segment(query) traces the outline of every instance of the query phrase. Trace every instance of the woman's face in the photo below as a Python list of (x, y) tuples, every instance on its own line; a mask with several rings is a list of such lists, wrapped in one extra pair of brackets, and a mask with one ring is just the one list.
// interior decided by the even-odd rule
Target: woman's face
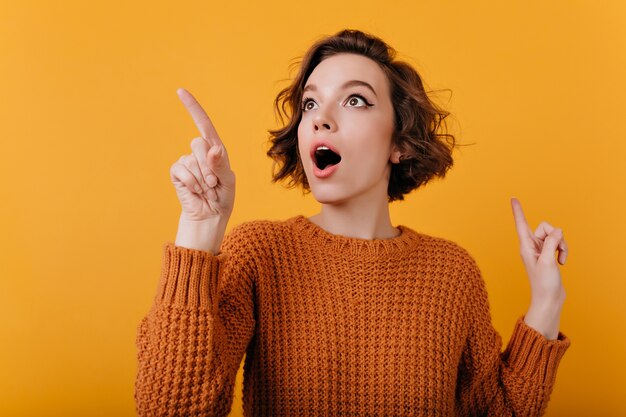
[[(362, 55), (343, 53), (329, 57), (318, 64), (309, 77), (304, 88), (302, 117), (298, 129), (298, 144), (304, 170), (313, 194), (319, 203), (340, 204), (356, 198), (363, 201), (373, 198), (383, 198), (386, 203), (391, 161), (397, 164), (399, 154), (391, 143), (394, 126), (394, 110), (391, 102), (388, 81), (385, 74), (376, 62)], [(340, 155), (340, 162), (321, 170), (323, 161), (328, 159), (327, 164), (337, 162), (338, 158), (323, 150), (314, 152), (320, 146), (325, 146)]]

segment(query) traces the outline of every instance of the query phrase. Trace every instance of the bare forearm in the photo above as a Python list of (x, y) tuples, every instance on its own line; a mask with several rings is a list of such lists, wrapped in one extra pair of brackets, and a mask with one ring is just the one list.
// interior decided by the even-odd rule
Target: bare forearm
[(560, 325), (560, 319), (562, 308), (562, 303), (555, 303), (557, 304), (539, 305), (535, 305), (531, 304), (528, 311), (525, 316), (524, 321), (526, 324), (539, 332), (549, 340), (556, 340), (558, 336)]
[(214, 255), (218, 254), (224, 237), (228, 220), (218, 217), (200, 221), (185, 219), (181, 214), (175, 244), (177, 246), (211, 252)]

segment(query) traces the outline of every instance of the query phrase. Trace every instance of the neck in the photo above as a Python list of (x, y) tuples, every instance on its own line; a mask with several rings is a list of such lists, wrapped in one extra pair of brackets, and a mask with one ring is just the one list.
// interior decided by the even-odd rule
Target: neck
[(384, 200), (379, 200), (381, 204), (372, 205), (369, 199), (370, 205), (353, 200), (348, 203), (340, 205), (328, 204), (322, 204), (321, 212), (309, 218), (309, 220), (328, 232), (334, 234), (349, 237), (371, 240), (376, 239), (389, 239), (398, 236), (401, 232), (392, 226), (390, 219), (388, 202)]

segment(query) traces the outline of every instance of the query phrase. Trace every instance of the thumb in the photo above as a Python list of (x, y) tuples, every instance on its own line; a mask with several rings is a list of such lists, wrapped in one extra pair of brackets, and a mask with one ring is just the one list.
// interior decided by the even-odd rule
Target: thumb
[(223, 145), (217, 145), (210, 148), (207, 157), (207, 163), (212, 172), (219, 177), (228, 170), (228, 164), (225, 151)]
[(541, 254), (540, 253), (539, 261), (546, 263), (549, 263), (550, 261), (554, 261), (554, 255), (561, 240), (563, 234), (561, 229), (556, 228), (549, 233), (544, 242)]

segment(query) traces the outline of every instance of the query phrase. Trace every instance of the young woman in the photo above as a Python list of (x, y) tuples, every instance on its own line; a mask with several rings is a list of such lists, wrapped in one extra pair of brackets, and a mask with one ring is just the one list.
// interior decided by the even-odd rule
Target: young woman
[(153, 307), (139, 325), (137, 341), (139, 362), (135, 398), (139, 415), (197, 415), (226, 416), (231, 409), (235, 376), (245, 352), (243, 405), (247, 416), (365, 415), (370, 416), (539, 416), (545, 411), (561, 358), (571, 343), (558, 327), (565, 294), (554, 252), (563, 265), (568, 249), (561, 230), (543, 222), (534, 233), (529, 229), (517, 199), (511, 200), (522, 255), (533, 293), (528, 312), (519, 318), (504, 353), (500, 336), (492, 326), (485, 284), (474, 258), (455, 242), (417, 232), (406, 226), (392, 226), (387, 205), (452, 167), (453, 136), (440, 132), (446, 114), (431, 103), (414, 68), (394, 59), (394, 50), (380, 39), (360, 31), (345, 30), (315, 43), (303, 58), (297, 79), (277, 97), (275, 105), (286, 122), (284, 128), (272, 132), (272, 145), (268, 152), (280, 168), (272, 180), (288, 179), (314, 194), (322, 209), (310, 219), (300, 215), (283, 221), (260, 220), (243, 223), (224, 236), (235, 198), (235, 176), (230, 167), (227, 152), (208, 116), (188, 92), (179, 89), (179, 95), (202, 134), (191, 142), (192, 154), (181, 157), (169, 171), (182, 207), (176, 242), (164, 245), (162, 272)]

